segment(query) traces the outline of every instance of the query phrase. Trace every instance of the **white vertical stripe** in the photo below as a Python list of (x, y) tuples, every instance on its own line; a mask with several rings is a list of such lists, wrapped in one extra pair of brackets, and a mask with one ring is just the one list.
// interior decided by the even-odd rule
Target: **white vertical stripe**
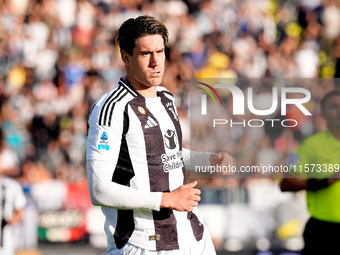
[(110, 231), (110, 233), (106, 233), (107, 237), (110, 237), (108, 238), (107, 239), (108, 245), (112, 247), (115, 247), (115, 242), (113, 237), (114, 235), (117, 224), (117, 209), (110, 208), (106, 207), (101, 207), (101, 209), (103, 213), (106, 217), (105, 218), (104, 229), (107, 231), (105, 232)]
[(206, 115), (207, 113), (207, 96), (206, 94), (202, 94), (201, 97), (201, 113), (202, 115)]
[(152, 122), (151, 123), (150, 119), (148, 119), (147, 124), (149, 127), (153, 127), (154, 126)]
[[(138, 118), (133, 111), (129, 105), (130, 127), (129, 131), (127, 135), (127, 143), (129, 150), (131, 160), (135, 175), (130, 182), (130, 187), (149, 192), (151, 191), (150, 186), (150, 178), (149, 176), (146, 149), (143, 130), (141, 126), (140, 122)], [(152, 211), (146, 210), (134, 210), (134, 217), (136, 226), (140, 226), (144, 229), (139, 229), (139, 231), (134, 231), (130, 239), (130, 242), (137, 246), (146, 247), (144, 246), (150, 247), (154, 250), (156, 250), (156, 241), (149, 241), (149, 235), (155, 235), (155, 231), (153, 218)]]
[(156, 124), (155, 120), (152, 120), (154, 119), (149, 116), (148, 119), (151, 123), (152, 121), (153, 126), (157, 126), (157, 122)]

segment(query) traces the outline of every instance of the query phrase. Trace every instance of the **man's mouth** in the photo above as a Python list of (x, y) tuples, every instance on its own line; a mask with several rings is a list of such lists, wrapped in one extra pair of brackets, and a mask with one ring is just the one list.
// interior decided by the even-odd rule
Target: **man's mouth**
[(158, 72), (151, 72), (150, 75), (152, 77), (157, 77), (161, 75), (161, 71), (156, 71)]

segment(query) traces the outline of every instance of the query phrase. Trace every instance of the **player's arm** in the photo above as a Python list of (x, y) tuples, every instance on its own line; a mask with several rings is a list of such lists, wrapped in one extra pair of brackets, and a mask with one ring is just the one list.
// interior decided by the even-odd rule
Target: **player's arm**
[[(89, 192), (92, 204), (100, 206), (110, 207), (124, 209), (142, 208), (154, 210), (159, 210), (162, 196), (162, 193), (154, 193), (138, 191), (130, 187), (125, 186), (112, 181), (112, 177), (116, 168), (121, 147), (121, 141), (128, 128), (128, 117), (124, 110), (117, 104), (112, 112), (111, 125), (107, 125), (107, 119), (105, 120), (105, 113), (102, 108), (97, 106), (93, 108), (89, 120), (89, 125), (87, 141), (87, 172)], [(101, 104), (100, 99), (97, 105)]]
[(281, 191), (295, 191), (304, 190), (308, 189), (308, 183), (306, 179), (300, 177), (300, 178), (288, 173), (289, 174), (286, 174), (280, 183), (280, 187)]
[(109, 170), (115, 168), (115, 163), (107, 161), (88, 160), (87, 163), (89, 192), (92, 204), (100, 206), (113, 207), (113, 208), (126, 209), (142, 208), (154, 210), (159, 210), (162, 197), (162, 192), (145, 192), (133, 189), (133, 188), (116, 183), (111, 181), (112, 174)]
[(9, 219), (5, 219), (7, 220), (6, 224), (15, 224), (21, 221), (23, 217), (24, 209), (25, 206), (27, 201), (20, 184), (16, 182), (13, 183), (13, 184), (15, 195), (14, 208), (12, 217)]
[(302, 168), (297, 167), (309, 161), (309, 157), (308, 150), (306, 150), (307, 146), (304, 141), (302, 142), (297, 150), (286, 158), (286, 165), (291, 166), (296, 166), (294, 167), (290, 167), (291, 171), (290, 173), (285, 173), (283, 178), (280, 183), (280, 187), (281, 191), (294, 191), (307, 190), (308, 188), (308, 180), (306, 176), (304, 172), (295, 171)]
[[(208, 166), (222, 166), (220, 167), (226, 166), (233, 165), (233, 159), (228, 153), (224, 152), (213, 153), (211, 152), (204, 152), (192, 151), (185, 148), (182, 149), (183, 153), (183, 159), (185, 166), (186, 170), (191, 170), (191, 171), (195, 170), (195, 167)], [(221, 172), (224, 174), (228, 175), (232, 175), (234, 173), (230, 172)]]
[(21, 221), (23, 216), (23, 210), (24, 212), (23, 208), (21, 209), (16, 209), (14, 210), (12, 218), (8, 221), (8, 224), (15, 224)]
[(304, 190), (317, 191), (325, 188), (332, 184), (337, 180), (333, 178), (318, 179), (310, 178), (312, 179), (307, 179), (299, 177), (299, 178), (295, 176), (289, 174), (281, 181), (280, 186), (281, 191), (295, 191)]
[(171, 192), (166, 193), (158, 192), (149, 192), (141, 191), (122, 185), (110, 181), (111, 176), (108, 173), (107, 169), (111, 169), (116, 166), (111, 162), (89, 160), (87, 161), (88, 175), (88, 182), (91, 201), (94, 205), (110, 207), (121, 209), (130, 209), (141, 208), (160, 211), (160, 208), (168, 208), (180, 211), (191, 211), (198, 205), (200, 190), (193, 188), (196, 186), (197, 182), (186, 184)]
[(309, 155), (310, 149), (308, 145), (304, 141), (299, 147), (296, 152), (288, 156), (287, 161), (287, 165), (294, 165), (299, 167), (291, 168), (295, 170), (290, 173), (286, 173), (280, 184), (281, 191), (298, 191), (302, 190), (317, 191), (325, 188), (332, 184), (335, 181), (331, 178), (322, 179), (308, 178), (307, 179), (306, 172), (296, 172), (296, 169), (304, 169), (299, 166), (304, 166), (312, 160), (312, 155)]
[[(160, 208), (165, 207), (181, 211), (187, 211), (192, 210), (199, 198), (199, 192), (194, 187), (184, 186), (177, 189), (170, 193), (155, 192), (151, 192), (136, 190), (130, 187), (122, 185), (112, 181), (112, 177), (115, 170), (120, 151), (121, 141), (126, 129), (125, 121), (127, 116), (116, 106), (112, 115), (111, 123), (110, 127), (103, 125), (99, 126), (97, 119), (100, 113), (100, 108), (94, 108), (89, 120), (89, 125), (87, 145), (87, 170), (89, 191), (91, 202), (95, 205), (123, 209), (130, 209), (141, 208), (155, 210), (160, 210)], [(99, 146), (104, 139), (104, 148)]]

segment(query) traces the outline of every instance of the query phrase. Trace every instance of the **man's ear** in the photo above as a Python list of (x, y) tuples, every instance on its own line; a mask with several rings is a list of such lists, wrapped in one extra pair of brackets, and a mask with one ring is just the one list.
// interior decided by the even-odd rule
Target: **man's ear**
[(129, 66), (130, 64), (130, 53), (129, 55), (126, 51), (122, 51), (121, 54), (121, 58), (125, 65), (125, 66)]

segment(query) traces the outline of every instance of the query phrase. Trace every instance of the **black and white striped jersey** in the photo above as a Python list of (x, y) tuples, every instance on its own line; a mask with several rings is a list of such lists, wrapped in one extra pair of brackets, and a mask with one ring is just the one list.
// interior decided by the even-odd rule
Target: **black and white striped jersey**
[(12, 235), (12, 226), (6, 223), (11, 220), (14, 215), (15, 211), (23, 209), (26, 203), (26, 198), (20, 184), (13, 179), (8, 177), (0, 177), (0, 219), (1, 217), (0, 226), (0, 254), (10, 254), (8, 255), (14, 254), (15, 245), (15, 241)]
[[(156, 193), (172, 191), (185, 183), (185, 172), (182, 154), (182, 133), (173, 95), (163, 87), (157, 86), (157, 98), (144, 98), (133, 89), (124, 78), (121, 78), (116, 87), (101, 97), (94, 106), (90, 115), (87, 148), (87, 161), (93, 162), (98, 161), (111, 163), (112, 168), (104, 170), (109, 172), (108, 181), (117, 183), (142, 192)], [(128, 242), (139, 247), (149, 250), (172, 250), (188, 246), (193, 242), (198, 242), (202, 237), (204, 228), (197, 208), (192, 212), (181, 212), (165, 208), (158, 210), (139, 208), (115, 208), (102, 205), (102, 210), (106, 217), (105, 229), (108, 240), (109, 249), (122, 247)], [(93, 172), (96, 177), (96, 171), (104, 171), (94, 168)], [(124, 197), (124, 193), (119, 195)]]

